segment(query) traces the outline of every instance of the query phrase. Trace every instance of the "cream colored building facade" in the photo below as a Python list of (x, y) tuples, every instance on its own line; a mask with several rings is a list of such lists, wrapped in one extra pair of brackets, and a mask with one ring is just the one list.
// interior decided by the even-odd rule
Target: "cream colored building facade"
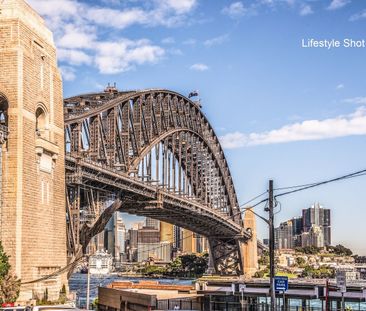
[[(0, 4), (0, 87), (1, 107), (4, 117), (1, 121), (9, 127), (8, 141), (2, 145), (1, 221), (0, 237), (6, 253), (10, 255), (10, 261), (13, 271), (23, 283), (38, 279), (55, 272), (67, 265), (66, 245), (65, 190), (63, 112), (62, 85), (60, 73), (57, 67), (56, 52), (51, 32), (46, 27), (42, 18), (23, 0), (2, 0)], [(49, 299), (56, 299), (63, 284), (67, 285), (66, 274), (55, 276), (44, 281), (23, 285), (19, 300), (24, 301), (37, 297), (41, 298), (47, 287)]]

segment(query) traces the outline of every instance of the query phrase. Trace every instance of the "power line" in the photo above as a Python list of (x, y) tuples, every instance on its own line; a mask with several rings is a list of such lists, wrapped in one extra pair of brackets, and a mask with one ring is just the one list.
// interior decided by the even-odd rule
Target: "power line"
[[(338, 181), (357, 177), (361, 176), (366, 175), (366, 169), (362, 170), (358, 171), (345, 175), (331, 179), (315, 183), (308, 184), (303, 186), (303, 188), (300, 184), (299, 186), (295, 186), (287, 187), (287, 189), (299, 187), (301, 187), (301, 188), (285, 192), (275, 195), (275, 198), (278, 197), (286, 195), (305, 190), (322, 185)], [(277, 188), (280, 189), (282, 188)]]
[(250, 203), (260, 197), (263, 196), (263, 195), (268, 193), (268, 190), (260, 194), (246, 202), (240, 205), (239, 208), (240, 208)]
[(311, 186), (317, 183), (309, 183), (305, 184), (297, 185), (285, 187), (274, 188), (274, 191), (282, 190), (286, 190), (291, 189), (303, 187)]

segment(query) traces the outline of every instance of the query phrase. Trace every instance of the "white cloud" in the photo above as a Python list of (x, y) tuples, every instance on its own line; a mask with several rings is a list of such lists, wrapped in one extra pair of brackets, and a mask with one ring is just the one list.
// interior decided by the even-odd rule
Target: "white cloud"
[(302, 16), (306, 16), (314, 13), (313, 12), (313, 11), (310, 5), (306, 4), (303, 4), (300, 9), (299, 15), (300, 14)]
[(127, 71), (133, 68), (137, 64), (139, 65), (147, 63), (155, 63), (165, 54), (164, 50), (158, 46), (153, 45), (147, 40), (141, 40), (135, 41), (124, 39), (117, 42), (99, 42), (96, 47), (95, 63), (100, 72), (104, 74), (114, 74)]
[(205, 71), (209, 69), (209, 67), (205, 64), (201, 63), (197, 63), (195, 64), (194, 64), (191, 66), (190, 67), (191, 70), (198, 71)]
[[(113, 38), (121, 38), (120, 31), (132, 25), (140, 25), (148, 27), (161, 26), (171, 27), (179, 25), (186, 21), (190, 13), (196, 6), (197, 0), (152, 0), (149, 5), (142, 5), (140, 1), (131, 1), (134, 6), (129, 8), (111, 7), (111, 5), (119, 4), (114, 0), (104, 0), (105, 6), (101, 7), (89, 2), (66, 0), (29, 0), (31, 5), (46, 19), (47, 24), (54, 33), (55, 41), (58, 48), (58, 59), (64, 67), (84, 65), (94, 66), (103, 74), (113, 74), (129, 70), (139, 65), (156, 63), (165, 55), (181, 55), (182, 51), (172, 46), (168, 51), (157, 45), (152, 43), (145, 39), (133, 40)], [(174, 44), (174, 38), (164, 38), (162, 44)], [(72, 76), (69, 69), (68, 77)]]
[[(228, 6), (224, 7), (221, 12), (222, 13), (230, 17), (235, 19), (244, 16), (256, 16), (263, 12), (267, 13), (269, 12), (273, 13), (278, 12), (283, 9), (287, 10), (289, 9), (297, 11), (301, 16), (305, 16), (314, 13), (311, 4), (319, 0), (254, 0), (252, 1), (237, 1), (232, 3)], [(351, 1), (349, 0), (334, 0), (339, 2), (344, 1)]]
[(355, 97), (354, 98), (350, 98), (343, 100), (345, 103), (355, 104), (366, 105), (366, 97)]
[(40, 14), (47, 17), (59, 17), (72, 16), (76, 16), (80, 10), (81, 4), (76, 1), (68, 0), (28, 0), (27, 2)]
[(214, 38), (209, 39), (204, 41), (204, 45), (207, 47), (216, 46), (214, 45), (219, 45), (227, 41), (229, 37), (228, 33)]
[(338, 90), (343, 89), (345, 87), (343, 83), (341, 83), (337, 85), (336, 88)]
[(72, 24), (69, 24), (64, 27), (64, 33), (60, 37), (57, 42), (58, 47), (67, 48), (92, 48), (93, 43), (96, 39), (96, 35), (92, 28), (86, 29), (81, 28), (76, 26)]
[(88, 65), (92, 63), (92, 57), (84, 52), (80, 50), (72, 49), (63, 49), (61, 48), (57, 50), (57, 52), (58, 60), (73, 65), (80, 65), (84, 64)]
[(350, 3), (350, 0), (332, 0), (332, 1), (328, 7), (326, 8), (329, 10), (336, 10), (341, 8), (345, 6), (349, 3)]
[(187, 45), (195, 45), (197, 41), (195, 39), (189, 38), (191, 39), (188, 39), (182, 42), (182, 44)]
[(348, 115), (322, 120), (307, 120), (302, 122), (286, 125), (278, 129), (260, 133), (253, 133), (247, 134), (239, 132), (229, 133), (220, 137), (220, 140), (224, 148), (230, 149), (258, 145), (262, 145), (302, 141), (319, 140), (356, 135), (366, 135), (366, 107), (359, 107), (354, 113)]
[(82, 4), (77, 1), (67, 0), (28, 0), (28, 3), (41, 15), (45, 18), (47, 25), (53, 32), (56, 39), (56, 43), (59, 36), (63, 35), (65, 26), (69, 24), (77, 24), (79, 25), (83, 23), (82, 13), (86, 11), (86, 5)]
[(171, 44), (175, 43), (175, 39), (172, 37), (167, 37), (165, 38), (164, 38), (160, 41), (164, 44)]
[[(114, 8), (89, 5), (78, 1), (66, 0), (29, 0), (30, 5), (39, 13), (46, 18), (49, 25), (55, 31), (59, 23), (65, 21), (82, 23), (97, 24), (112, 28), (122, 29), (135, 24), (153, 26), (157, 25), (174, 26), (175, 23), (180, 24), (185, 17), (196, 5), (196, 0), (155, 0), (149, 10), (144, 8), (134, 7), (121, 10)], [(115, 1), (110, 2), (106, 4), (115, 4)]]
[(161, 6), (167, 6), (175, 10), (176, 13), (181, 14), (186, 13), (190, 11), (194, 8), (196, 4), (196, 0), (160, 0), (158, 1)]
[(76, 77), (75, 73), (75, 69), (74, 69), (71, 67), (66, 66), (62, 66), (58, 68), (60, 69), (63, 79), (66, 81), (71, 81), (75, 80)]
[(92, 22), (106, 27), (110, 27), (118, 29), (123, 29), (134, 24), (147, 24), (151, 21), (148, 16), (148, 13), (138, 8), (134, 8), (123, 10), (123, 11), (115, 9), (107, 8), (92, 7), (87, 10), (85, 15), (88, 20)]
[(222, 13), (232, 18), (237, 18), (243, 16), (247, 11), (242, 2), (238, 1), (239, 2), (234, 2), (227, 6), (222, 9)]
[(366, 18), (366, 10), (364, 10), (360, 12), (355, 14), (350, 17), (350, 21), (355, 21)]
[(182, 50), (175, 48), (171, 48), (166, 51), (166, 52), (171, 55), (175, 55), (179, 56), (183, 55), (183, 54)]

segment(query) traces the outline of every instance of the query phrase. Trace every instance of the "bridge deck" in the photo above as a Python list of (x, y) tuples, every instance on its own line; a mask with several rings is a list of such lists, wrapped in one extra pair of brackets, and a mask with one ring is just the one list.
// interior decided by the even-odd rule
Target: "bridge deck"
[[(68, 184), (77, 184), (85, 186), (92, 186), (114, 194), (122, 193), (122, 200), (124, 203), (121, 211), (137, 215), (151, 217), (183, 227), (202, 235), (223, 238), (235, 238), (241, 236), (243, 230), (241, 225), (236, 223), (230, 219), (231, 217), (225, 213), (221, 213), (209, 207), (198, 202), (191, 198), (172, 193), (160, 187), (134, 179), (124, 173), (112, 170), (99, 164), (66, 156), (67, 180)], [(243, 238), (250, 238), (249, 234), (245, 232)]]

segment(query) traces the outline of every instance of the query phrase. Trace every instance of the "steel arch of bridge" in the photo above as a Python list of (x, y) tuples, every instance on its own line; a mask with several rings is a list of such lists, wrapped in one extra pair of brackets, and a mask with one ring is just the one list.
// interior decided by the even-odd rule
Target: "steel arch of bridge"
[[(66, 177), (67, 185), (68, 238), (69, 255), (76, 255), (80, 244), (87, 244), (94, 234), (101, 230), (109, 216), (102, 212), (108, 203), (117, 199), (120, 204), (112, 207), (125, 212), (154, 218), (174, 224), (208, 237), (214, 266), (217, 272), (222, 274), (243, 273), (242, 243), (250, 237), (243, 229), (242, 220), (232, 179), (224, 153), (212, 127), (200, 109), (200, 105), (177, 93), (167, 90), (154, 89), (150, 90), (123, 92), (115, 91), (77, 96), (65, 100)], [(97, 224), (92, 231), (87, 232), (93, 225)]]

